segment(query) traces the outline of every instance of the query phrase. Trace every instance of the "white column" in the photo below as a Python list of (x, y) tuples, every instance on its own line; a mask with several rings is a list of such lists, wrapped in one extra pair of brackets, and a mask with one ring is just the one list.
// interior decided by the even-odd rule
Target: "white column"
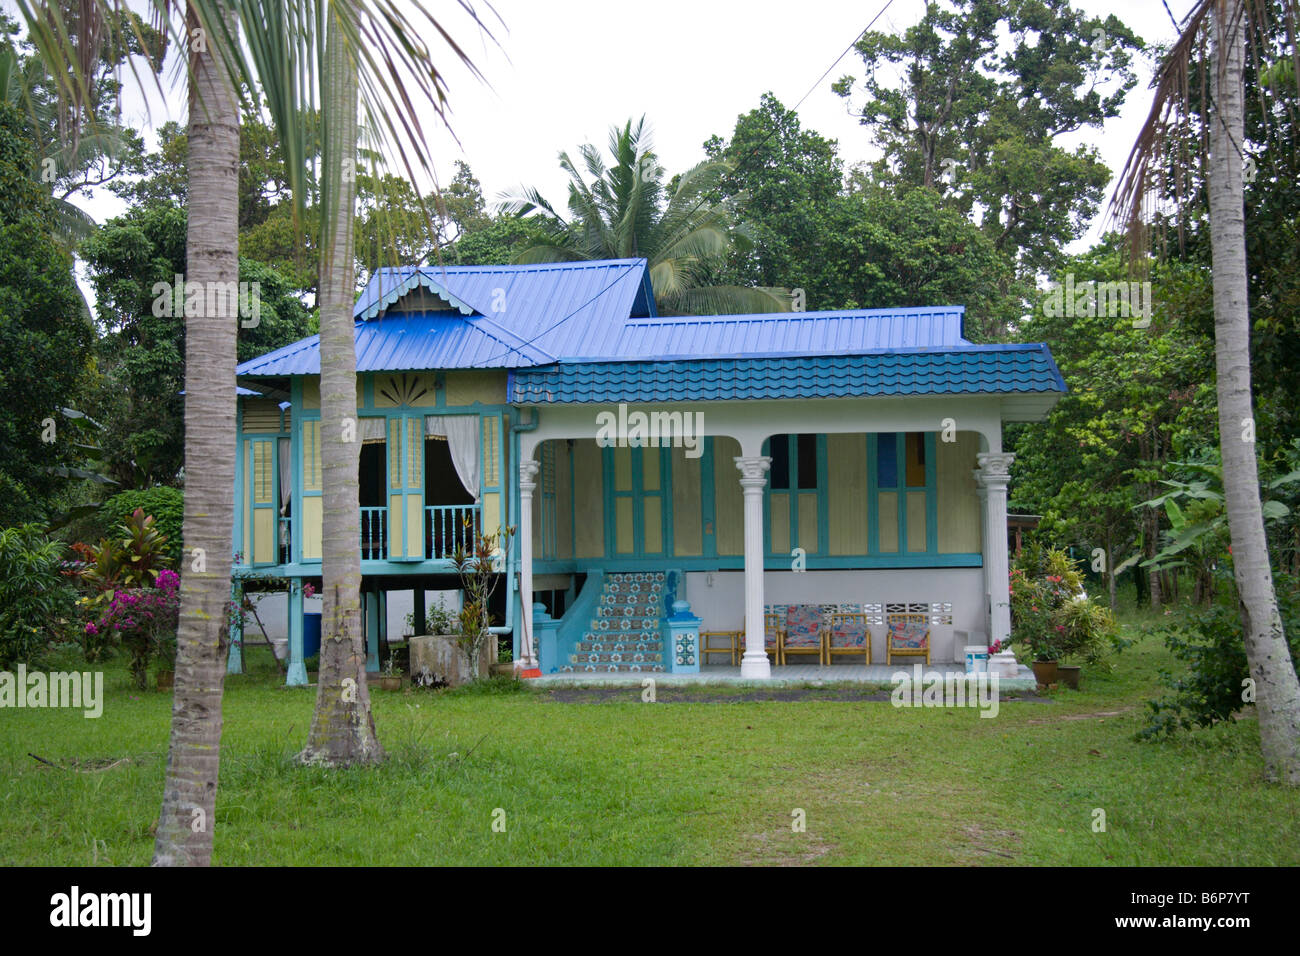
[(532, 613), (533, 598), (532, 577), (532, 507), (539, 462), (530, 458), (521, 461), (519, 467), (520, 510), (519, 515), (520, 569), (520, 598), (521, 658), (516, 664), (515, 671), (534, 671), (539, 667), (534, 648)]
[(990, 644), (1006, 640), (1010, 635), (1009, 572), (1007, 536), (1007, 488), (1009, 480), (1009, 469), (1015, 457), (1012, 453), (981, 453), (976, 456), (980, 466), (974, 473), (984, 504), (984, 531), (983, 554), (985, 582), (990, 604)]
[(765, 634), (763, 580), (764, 571), (763, 526), (763, 493), (767, 480), (766, 475), (772, 458), (766, 456), (734, 457), (735, 464), (741, 472), (740, 482), (744, 498), (745, 647), (741, 665), (741, 676), (745, 678), (771, 678), (771, 668), (764, 646)]

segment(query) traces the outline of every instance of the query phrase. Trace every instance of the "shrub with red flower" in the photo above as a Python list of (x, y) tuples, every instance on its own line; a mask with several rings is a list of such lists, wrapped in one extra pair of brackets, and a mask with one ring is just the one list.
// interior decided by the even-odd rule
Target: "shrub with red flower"
[(97, 620), (85, 623), (86, 634), (106, 640), (117, 639), (131, 655), (130, 668), (133, 681), (142, 690), (146, 685), (147, 669), (151, 657), (169, 655), (174, 647), (179, 608), (179, 575), (174, 571), (163, 569), (158, 571), (152, 586), (115, 588)]

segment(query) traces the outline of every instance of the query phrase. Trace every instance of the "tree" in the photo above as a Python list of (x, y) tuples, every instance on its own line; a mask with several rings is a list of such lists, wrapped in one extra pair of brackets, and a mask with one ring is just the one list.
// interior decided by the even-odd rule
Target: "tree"
[[(1128, 162), (1115, 204), (1126, 211), (1137, 235), (1152, 170), (1162, 161), (1167, 140), (1160, 132), (1187, 110), (1188, 68), (1207, 32), (1210, 43), (1207, 186), (1212, 253), (1219, 431), (1225, 501), (1231, 541), (1234, 577), (1240, 600), (1245, 651), (1256, 690), (1265, 778), (1300, 788), (1300, 682), (1290, 657), (1274, 587), (1260, 493), (1251, 388), (1250, 330), (1243, 189), (1244, 146), (1243, 63), (1248, 19), (1258, 29), (1268, 9), (1262, 0), (1201, 0), (1188, 16), (1185, 27), (1157, 73), (1155, 102)], [(1281, 9), (1292, 35), (1291, 63), (1300, 68), (1300, 53), (1293, 45), (1300, 4), (1286, 0)]]
[(91, 332), (80, 316), (80, 297), (71, 278), (71, 260), (54, 237), (56, 217), (48, 192), (29, 175), (37, 162), (20, 113), (11, 106), (0, 101), (0, 349), (9, 358), (0, 377), (0, 405), (7, 413), (0, 417), (0, 527), (50, 518), (50, 500), (63, 482), (55, 470), (71, 459), (74, 449), (60, 409), (73, 403), (89, 371), (84, 360), (91, 343)]
[(532, 246), (516, 256), (516, 262), (544, 262), (589, 259), (646, 258), (660, 313), (695, 314), (788, 311), (791, 301), (783, 289), (706, 285), (703, 280), (740, 239), (733, 228), (734, 216), (730, 203), (713, 200), (730, 165), (722, 160), (703, 161), (667, 183), (653, 150), (644, 116), (639, 122), (611, 128), (608, 147), (614, 165), (608, 167), (594, 144), (580, 146), (579, 154), (592, 180), (589, 184), (567, 152), (560, 152), (560, 165), (570, 177), (567, 220), (534, 188), (526, 188), (503, 206), (506, 212), (533, 217), (548, 233), (549, 241)]
[[(1027, 273), (1050, 268), (1065, 244), (1081, 235), (1098, 208), (1109, 173), (1093, 147), (1081, 147), (1071, 152), (1053, 143), (1054, 137), (1089, 126), (1099, 128), (1104, 120), (1115, 115), (1135, 80), (1130, 59), (1143, 43), (1115, 17), (1088, 17), (1064, 0), (931, 0), (921, 21), (900, 35), (866, 32), (855, 44), (866, 68), (861, 119), (885, 154), (879, 166), (893, 169), (895, 183), (940, 190), (946, 202), (977, 221), (996, 247)], [(833, 85), (834, 92), (847, 98), (854, 94), (856, 79), (846, 75)]]
[(323, 515), (323, 627), (316, 704), (307, 742), (299, 760), (333, 766), (374, 763), (385, 757), (375, 731), (365, 670), (366, 655), (360, 604), (361, 568), (356, 529), (360, 526), (359, 485), (360, 443), (356, 428), (357, 388), (353, 311), (354, 298), (353, 255), (356, 182), (352, 172), (356, 158), (358, 78), (356, 61), (350, 55), (349, 28), (355, 30), (354, 12), (345, 3), (331, 2), (322, 81), (324, 126), (323, 189), (332, 202), (324, 208), (321, 241), (320, 366)]
[[(98, 322), (102, 336), (96, 347), (96, 373), (88, 404), (104, 428), (102, 441), (107, 475), (125, 487), (176, 482), (184, 454), (183, 397), (185, 370), (185, 321), (172, 296), (176, 275), (184, 275), (187, 220), (185, 209), (160, 198), (103, 224), (81, 247), (96, 294)], [(237, 356), (240, 362), (313, 334), (311, 317), (290, 281), (268, 266), (240, 256), (238, 279), (256, 291), (257, 315), (239, 316)]]

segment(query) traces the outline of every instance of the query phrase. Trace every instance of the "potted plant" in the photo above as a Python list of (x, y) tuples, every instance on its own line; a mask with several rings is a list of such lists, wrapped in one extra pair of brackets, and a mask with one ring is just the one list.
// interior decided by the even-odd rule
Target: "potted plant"
[(402, 675), (397, 665), (395, 655), (391, 652), (380, 674), (380, 685), (382, 690), (393, 691), (400, 690), (402, 686)]
[(1036, 678), (1040, 684), (1051, 685), (1060, 681), (1077, 690), (1080, 667), (1076, 662), (1062, 666), (1062, 660), (1096, 663), (1104, 656), (1108, 637), (1113, 641), (1118, 629), (1110, 610), (1092, 602), (1085, 593), (1077, 564), (1061, 549), (1028, 548), (1022, 555), (1018, 566), (1011, 571), (1010, 584), (1013, 640), (1029, 649)]

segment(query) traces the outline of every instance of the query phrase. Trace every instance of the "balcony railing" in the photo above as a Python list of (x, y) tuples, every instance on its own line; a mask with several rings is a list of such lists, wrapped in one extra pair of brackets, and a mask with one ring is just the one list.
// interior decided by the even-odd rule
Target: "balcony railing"
[(450, 560), (459, 544), (467, 552), (472, 551), (481, 524), (480, 509), (478, 505), (439, 505), (426, 507), (425, 532), (426, 558), (440, 560)]
[(372, 559), (381, 560), (387, 558), (388, 544), (388, 508), (382, 506), (378, 507), (362, 507), (360, 521), (360, 543), (362, 559)]

